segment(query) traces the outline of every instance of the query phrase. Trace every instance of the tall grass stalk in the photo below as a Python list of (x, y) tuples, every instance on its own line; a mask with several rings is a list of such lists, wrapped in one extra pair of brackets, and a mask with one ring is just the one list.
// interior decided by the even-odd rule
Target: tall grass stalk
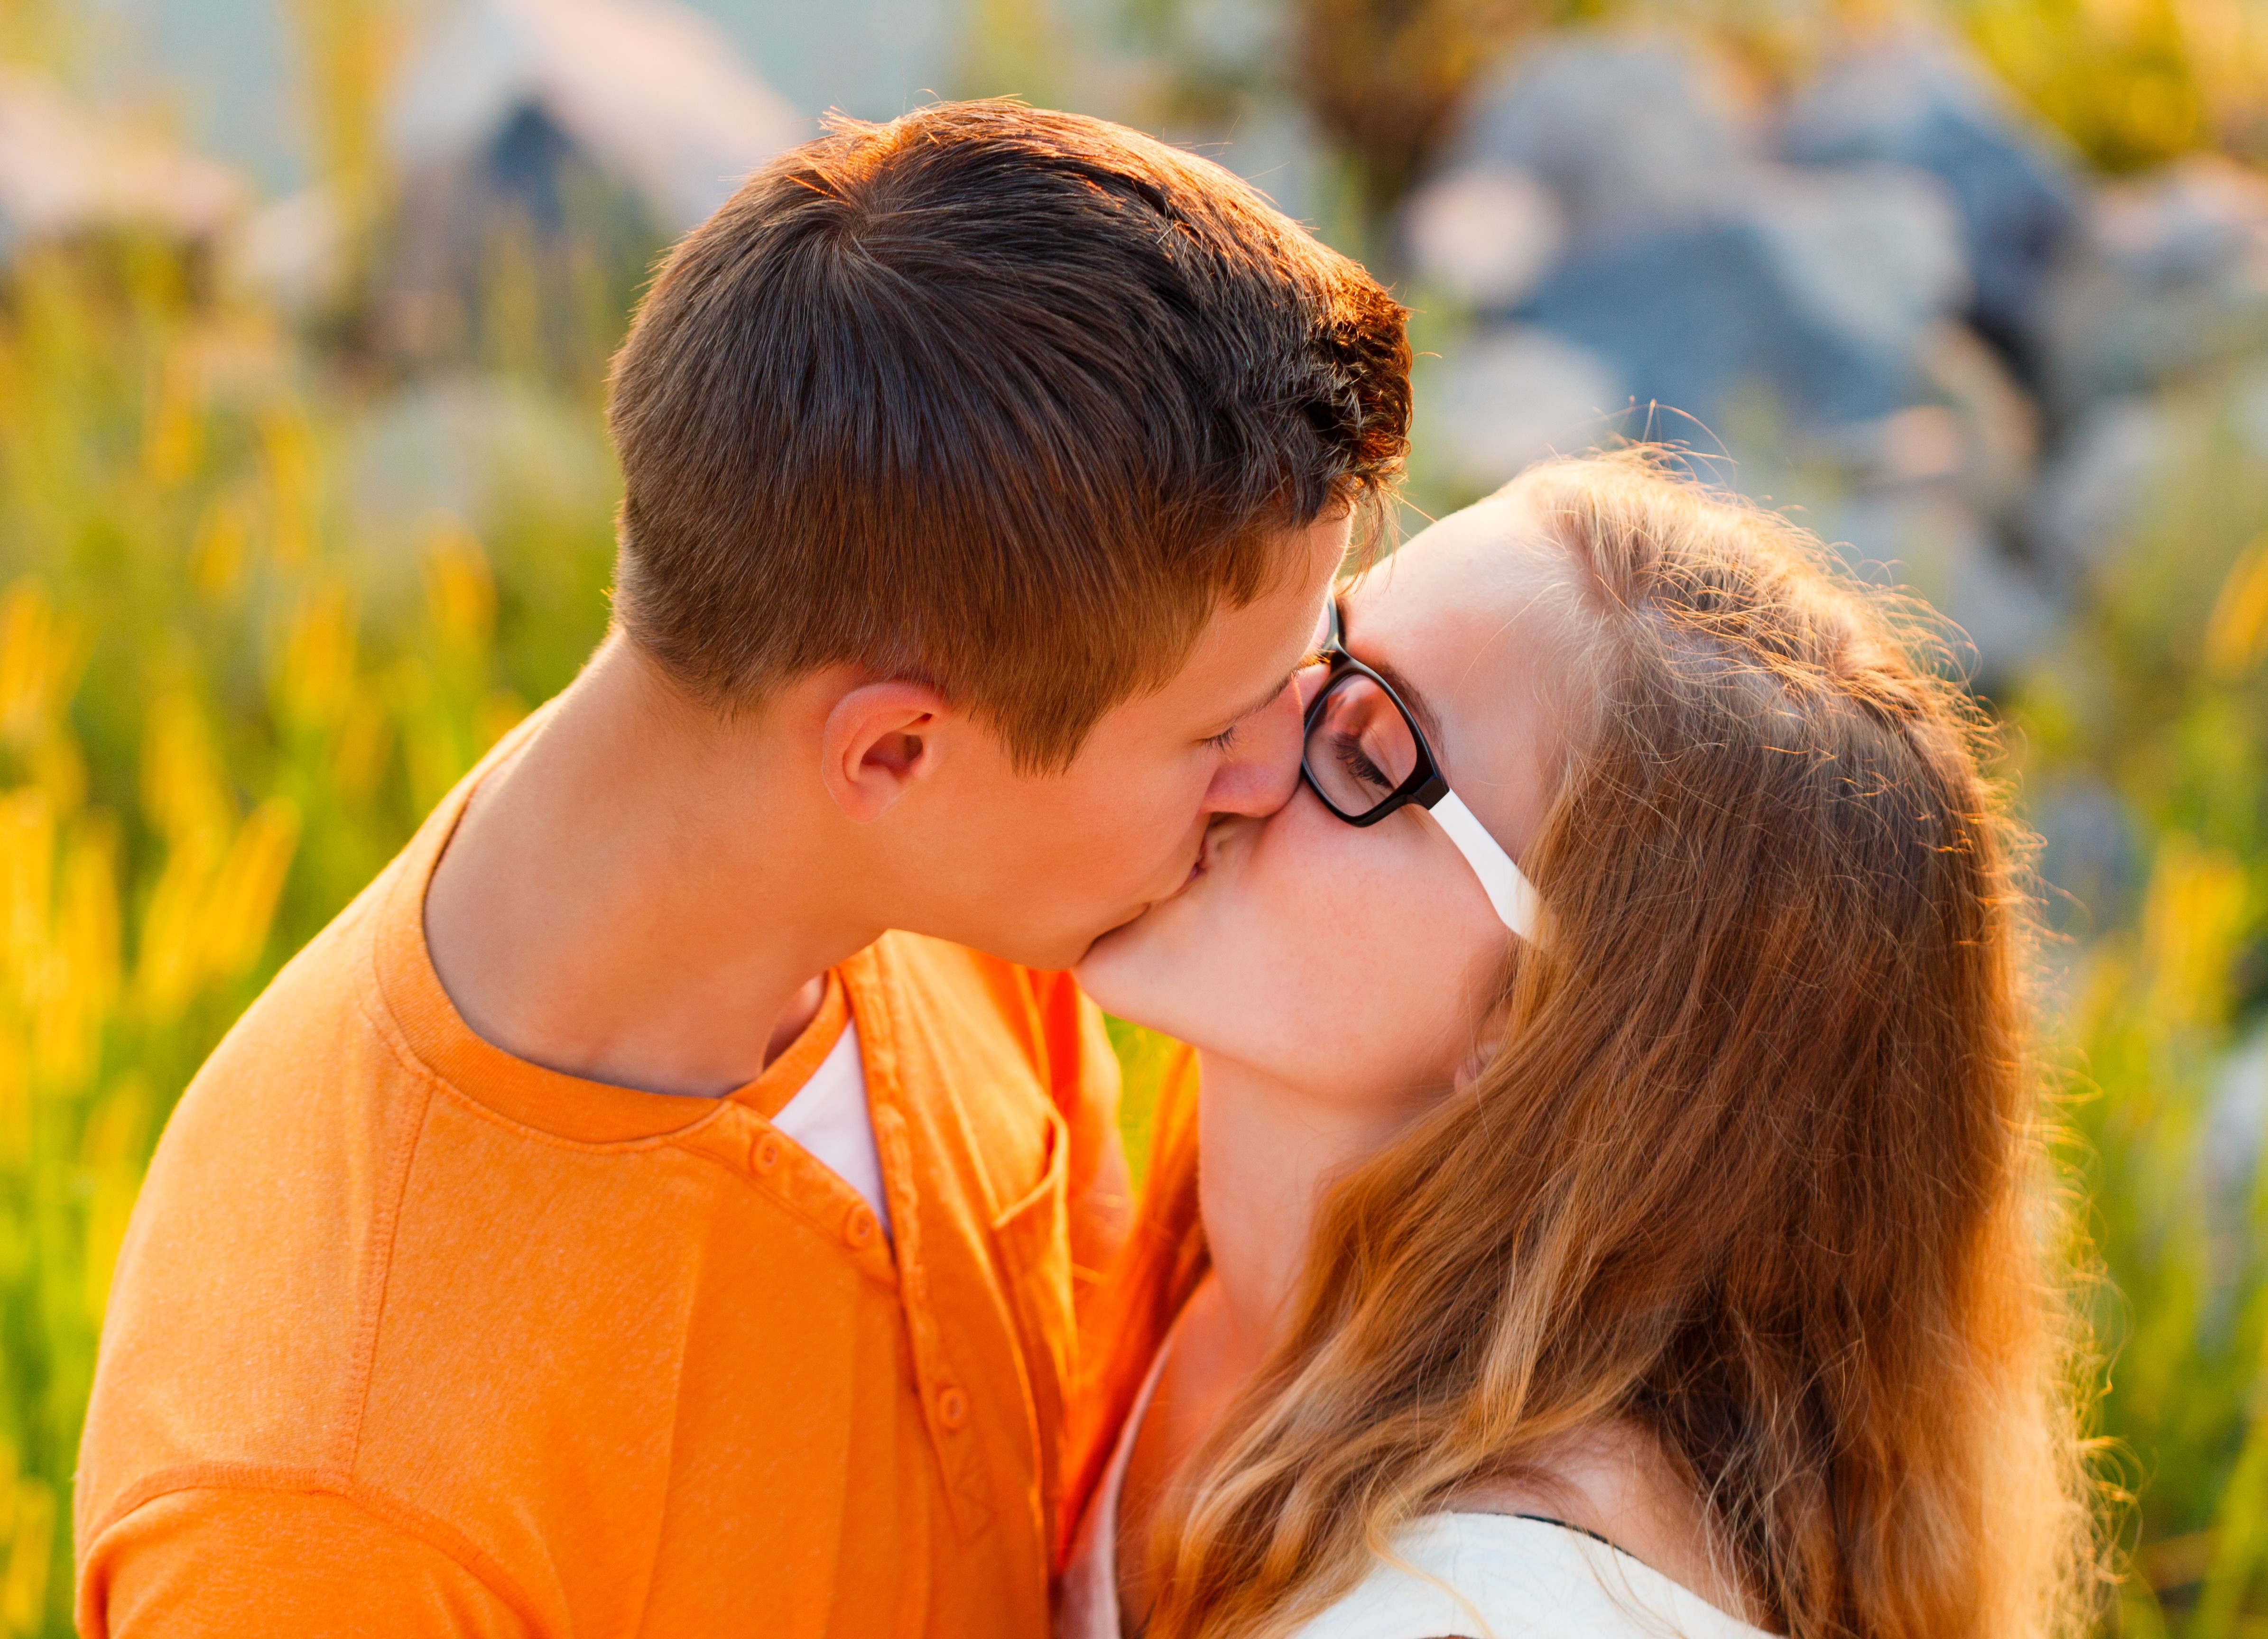
[(69, 1488), (112, 1266), (157, 1132), (189, 1076), (274, 967), (380, 865), (421, 812), (522, 709), (499, 666), (497, 588), (483, 546), (461, 519), (434, 518), (418, 544), (420, 592), (383, 624), (364, 607), (371, 555), (354, 537), (341, 481), (338, 415), (307, 392), (304, 362), (260, 314), (220, 313), (197, 297), (172, 252), (131, 246), (37, 254), (15, 267), (0, 312), (0, 1628), (13, 1635), (69, 1632)]

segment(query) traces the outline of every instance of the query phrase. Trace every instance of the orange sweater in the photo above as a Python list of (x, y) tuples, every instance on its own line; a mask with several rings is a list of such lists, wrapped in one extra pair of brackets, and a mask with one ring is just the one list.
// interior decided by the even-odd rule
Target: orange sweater
[[(75, 1496), (84, 1635), (976, 1635), (1046, 1639), (1064, 1393), (1075, 1369), (1071, 1273), (1110, 1259), (1124, 1211), (1115, 1064), (1097, 1013), (1070, 983), (921, 937), (890, 935), (838, 969), (819, 1019), (758, 1081), (722, 1100), (670, 1098), (584, 1082), (512, 1058), (468, 1032), (437, 981), (422, 937), (423, 889), (478, 770), (382, 876), (277, 977), (191, 1084), (161, 1143), (118, 1264)], [(855, 1015), (895, 1241), (854, 1191), (769, 1125), (840, 1034)]]

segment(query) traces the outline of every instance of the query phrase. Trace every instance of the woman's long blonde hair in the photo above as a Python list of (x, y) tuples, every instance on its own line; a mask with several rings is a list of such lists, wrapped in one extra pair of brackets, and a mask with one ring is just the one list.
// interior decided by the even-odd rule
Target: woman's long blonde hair
[(1815, 542), (1785, 520), (1689, 483), (1640, 451), (1543, 465), (1508, 488), (1513, 514), (1567, 558), (1587, 719), (1530, 870), (1550, 908), (1542, 943), (1514, 954), (1494, 1021), (1503, 1044), (1476, 1084), (1338, 1187), (1321, 1214), (1289, 1341), (1167, 1505), (1152, 1547), (1156, 1639), (1226, 1639), (1281, 1632), (1351, 1586), (1399, 1526), (1476, 1481), (1517, 1474), (1547, 1440), (1615, 1416), (1646, 1424), (1704, 1498), (1715, 1554), (1792, 1639), (2032, 1639), (2076, 1626), (2095, 1554), (2022, 984), (2025, 917), (2001, 797), (1979, 772), (1981, 724), (1957, 689), (1922, 666), (1894, 609), (1822, 570)]

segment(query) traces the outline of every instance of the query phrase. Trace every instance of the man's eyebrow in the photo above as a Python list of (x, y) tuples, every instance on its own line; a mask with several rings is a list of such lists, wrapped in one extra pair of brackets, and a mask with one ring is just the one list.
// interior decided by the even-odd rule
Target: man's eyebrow
[(1241, 723), (1270, 705), (1280, 696), (1300, 668), (1295, 666), (1285, 673), (1282, 679), (1248, 705), (1234, 713), (1229, 720), (1230, 726)]

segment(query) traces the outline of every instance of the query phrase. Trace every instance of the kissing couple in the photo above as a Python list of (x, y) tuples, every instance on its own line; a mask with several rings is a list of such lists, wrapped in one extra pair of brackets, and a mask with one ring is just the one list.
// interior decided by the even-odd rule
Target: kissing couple
[[(285, 967), (195, 1078), (165, 1132), (118, 1263), (77, 1477), (77, 1614), (86, 1639), (355, 1635), (837, 1639), (1517, 1639), (1517, 1635), (2029, 1639), (2071, 1625), (2090, 1540), (2029, 1051), (2018, 838), (1981, 761), (1979, 721), (1881, 597), (1837, 578), (1809, 537), (1640, 450), (1546, 463), (1389, 553), (1380, 537), (1410, 421), (1404, 309), (1220, 167), (1116, 126), (1012, 104), (970, 103), (830, 129), (765, 167), (668, 257), (614, 366), (610, 417), (624, 484), (612, 630), (578, 680), (493, 749), (359, 898)], [(1105, 1010), (1178, 1039), (1138, 1198), (1130, 1184)]]

